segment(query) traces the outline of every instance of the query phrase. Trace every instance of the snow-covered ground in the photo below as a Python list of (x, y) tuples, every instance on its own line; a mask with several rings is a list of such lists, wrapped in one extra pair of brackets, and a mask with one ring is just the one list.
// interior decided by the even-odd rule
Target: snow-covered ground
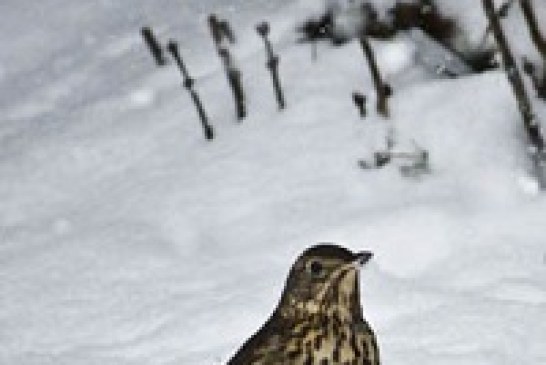
[[(504, 74), (500, 70), (453, 80), (437, 79), (414, 62), (417, 49), (406, 34), (389, 41), (372, 41), (384, 75), (394, 88), (391, 123), (373, 113), (373, 86), (360, 49), (355, 41), (339, 49), (320, 43), (317, 62), (312, 62), (310, 47), (295, 43), (294, 24), (315, 6), (311, 0), (214, 0), (95, 2), (60, 0), (33, 2), (6, 0), (0, 3), (0, 257), (0, 361), (2, 365), (172, 364), (205, 365), (224, 363), (243, 341), (262, 324), (276, 304), (291, 262), (303, 249), (316, 242), (329, 241), (375, 252), (374, 261), (361, 274), (364, 311), (378, 333), (384, 365), (546, 364), (546, 199), (529, 175), (524, 136), (515, 102)], [(176, 38), (218, 135), (212, 143), (203, 140), (197, 116), (174, 65), (157, 70), (138, 33), (141, 26), (152, 25), (161, 39)], [(226, 80), (208, 33), (206, 18), (213, 11), (232, 20), (239, 41), (233, 50), (239, 60), (248, 97), (249, 118), (237, 124)], [(432, 173), (417, 179), (401, 176), (396, 165), (375, 171), (360, 170), (356, 163), (382, 147), (391, 124), (400, 149), (410, 148), (413, 140), (430, 151)], [(280, 71), (288, 102), (286, 111), (277, 112), (262, 43), (254, 30), (255, 22), (270, 20), (274, 47), (281, 56)], [(526, 30), (517, 11), (505, 22), (520, 52), (526, 51)], [(485, 24), (478, 1), (457, 9), (474, 28)], [(370, 116), (362, 121), (350, 99), (354, 89), (369, 95)], [(546, 120), (546, 105), (536, 102), (538, 116)]]

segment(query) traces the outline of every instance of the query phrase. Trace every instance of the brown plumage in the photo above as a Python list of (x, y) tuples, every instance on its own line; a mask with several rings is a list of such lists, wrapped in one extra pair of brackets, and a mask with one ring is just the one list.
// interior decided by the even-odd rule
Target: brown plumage
[(291, 268), (280, 302), (270, 318), (238, 351), (227, 365), (379, 365), (379, 351), (374, 333), (363, 317), (360, 301), (360, 295), (358, 277), (358, 267), (366, 263), (373, 255), (369, 252), (354, 253), (344, 248), (331, 244), (321, 244), (312, 247), (303, 252)]

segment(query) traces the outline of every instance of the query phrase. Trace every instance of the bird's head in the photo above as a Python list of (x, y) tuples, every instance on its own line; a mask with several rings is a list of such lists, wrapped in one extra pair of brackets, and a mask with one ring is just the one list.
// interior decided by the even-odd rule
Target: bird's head
[(358, 278), (358, 269), (372, 258), (372, 253), (367, 251), (354, 253), (342, 247), (332, 244), (319, 244), (304, 251), (298, 258), (291, 268), (281, 300), (279, 307), (281, 314), (285, 316), (314, 315), (328, 315), (335, 311), (340, 315), (352, 317), (361, 316), (360, 300)]

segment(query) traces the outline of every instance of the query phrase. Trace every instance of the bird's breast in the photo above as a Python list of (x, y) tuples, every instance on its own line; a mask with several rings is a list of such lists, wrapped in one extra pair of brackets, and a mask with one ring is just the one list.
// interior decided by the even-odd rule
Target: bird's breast
[(366, 364), (367, 356), (370, 352), (367, 348), (367, 344), (361, 333), (355, 330), (355, 326), (349, 323), (341, 323), (335, 319), (331, 319), (326, 321), (323, 320), (318, 323), (301, 323), (295, 327), (287, 344), (287, 354), (286, 364), (301, 365), (314, 365), (355, 363), (356, 360), (360, 364)]

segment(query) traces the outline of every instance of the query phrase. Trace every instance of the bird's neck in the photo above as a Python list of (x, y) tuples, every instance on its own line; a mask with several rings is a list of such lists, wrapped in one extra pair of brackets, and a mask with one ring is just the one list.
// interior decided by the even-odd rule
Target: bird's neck
[(297, 320), (316, 319), (326, 320), (333, 319), (345, 322), (353, 322), (362, 320), (362, 309), (360, 303), (360, 297), (357, 281), (349, 290), (339, 290), (333, 291), (322, 298), (303, 301), (299, 300), (296, 296), (288, 295), (282, 300), (277, 309), (277, 314), (289, 321)]
[(354, 322), (362, 319), (362, 310), (360, 304), (360, 295), (358, 271), (352, 266), (348, 265), (333, 273), (324, 284), (320, 286), (310, 287), (311, 291), (306, 287), (299, 287), (295, 283), (288, 282), (278, 307), (276, 311), (278, 315), (287, 320), (302, 320), (310, 318), (323, 318), (327, 320), (332, 318), (336, 318), (346, 321)]

